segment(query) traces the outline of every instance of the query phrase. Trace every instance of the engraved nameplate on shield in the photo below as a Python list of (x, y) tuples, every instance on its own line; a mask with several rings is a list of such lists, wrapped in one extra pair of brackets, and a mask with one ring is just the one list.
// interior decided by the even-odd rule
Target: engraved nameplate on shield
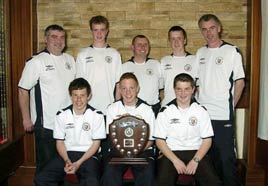
[(117, 150), (118, 154), (121, 158), (134, 158), (144, 149), (149, 137), (149, 125), (142, 119), (129, 115), (125, 115), (127, 116), (123, 116), (118, 119), (114, 120), (112, 124), (110, 124), (109, 128), (109, 132), (110, 140), (112, 141), (113, 147)]

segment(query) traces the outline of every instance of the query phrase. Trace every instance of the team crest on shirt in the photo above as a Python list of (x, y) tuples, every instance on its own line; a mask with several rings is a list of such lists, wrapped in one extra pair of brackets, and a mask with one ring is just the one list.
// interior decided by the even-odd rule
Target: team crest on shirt
[(112, 61), (112, 57), (111, 56), (107, 56), (106, 55), (105, 60), (107, 63), (111, 63)]
[(190, 71), (192, 70), (192, 66), (189, 64), (187, 64), (184, 66), (184, 70), (189, 72)]
[(90, 124), (88, 122), (84, 122), (82, 126), (82, 129), (85, 131), (89, 131), (90, 129)]
[(71, 64), (69, 62), (65, 62), (65, 68), (69, 70), (71, 69)]
[(215, 62), (217, 65), (221, 65), (223, 62), (223, 58), (221, 57), (217, 57), (215, 61)]
[(149, 75), (153, 75), (154, 74), (152, 69), (148, 68), (150, 69), (146, 69), (146, 74)]
[(193, 126), (197, 125), (197, 118), (195, 116), (191, 116), (189, 119), (189, 123), (192, 127)]
[(170, 120), (170, 124), (179, 124), (180, 122), (181, 121), (177, 118), (174, 118)]

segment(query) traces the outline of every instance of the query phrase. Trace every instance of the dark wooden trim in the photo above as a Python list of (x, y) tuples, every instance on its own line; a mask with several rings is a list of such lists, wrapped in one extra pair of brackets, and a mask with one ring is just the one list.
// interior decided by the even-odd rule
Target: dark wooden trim
[[(13, 121), (12, 123), (13, 127), (13, 132), (14, 136), (20, 135), (24, 135), (24, 155), (25, 159), (23, 165), (34, 165), (35, 161), (34, 150), (34, 138), (32, 133), (25, 133), (22, 124), (22, 118), (20, 114), (18, 99), (18, 88), (17, 86), (23, 69), (25, 65), (25, 61), (33, 55), (32, 32), (33, 25), (32, 24), (32, 17), (37, 14), (32, 12), (33, 7), (32, 2), (35, 2), (37, 0), (10, 0), (11, 7), (10, 14), (10, 21), (11, 29), (10, 27), (11, 35), (11, 58), (12, 64), (11, 62), (12, 78), (12, 96), (13, 104), (12, 111), (13, 117), (12, 115)], [(36, 10), (36, 6), (34, 9)], [(36, 5), (36, 3), (33, 4)]]
[[(33, 134), (25, 134), (22, 124), (22, 118), (20, 114), (18, 99), (18, 90), (17, 86), (21, 75), (22, 70), (25, 64), (26, 59), (32, 56), (33, 52), (32, 37), (33, 37), (32, 32), (33, 24), (32, 26), (33, 15), (36, 16), (36, 12), (32, 13), (33, 9), (36, 11), (36, 4), (36, 0), (11, 0), (7, 1), (7, 22), (9, 34), (7, 39), (8, 53), (7, 52), (8, 60), (8, 95), (9, 137), (8, 142), (0, 147), (0, 182), (15, 171), (20, 165), (35, 165), (34, 145)], [(34, 18), (35, 22), (36, 18)]]
[(252, 0), (249, 6), (251, 9), (251, 54), (250, 77), (251, 81), (250, 88), (250, 98), (248, 114), (248, 121), (247, 125), (248, 129), (248, 134), (244, 135), (247, 137), (247, 147), (248, 149), (247, 164), (249, 168), (254, 168), (256, 165), (256, 153), (257, 136), (258, 118), (259, 100), (259, 96), (260, 64), (261, 39), (261, 0)]

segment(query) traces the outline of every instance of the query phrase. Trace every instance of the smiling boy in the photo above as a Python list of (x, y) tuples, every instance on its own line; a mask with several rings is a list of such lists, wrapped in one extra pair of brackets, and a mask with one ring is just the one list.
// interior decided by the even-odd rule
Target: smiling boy
[(88, 102), (91, 97), (91, 90), (90, 86), (86, 80), (82, 78), (78, 78), (71, 82), (69, 88), (69, 93), (72, 101), (72, 105), (58, 112), (55, 121), (55, 126), (53, 134), (55, 140), (58, 153), (55, 158), (50, 161), (39, 174), (35, 175), (35, 182), (36, 186), (49, 186), (56, 185), (60, 180), (61, 182), (66, 174), (76, 174), (79, 180), (80, 185), (94, 186), (99, 185), (100, 173), (100, 163), (97, 155), (99, 148), (101, 139), (106, 138), (104, 119), (103, 114), (89, 105)]

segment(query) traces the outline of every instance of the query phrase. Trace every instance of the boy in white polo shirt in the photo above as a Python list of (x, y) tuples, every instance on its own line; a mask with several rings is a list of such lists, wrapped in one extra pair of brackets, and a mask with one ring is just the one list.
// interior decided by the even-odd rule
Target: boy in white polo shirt
[(176, 98), (161, 109), (158, 115), (155, 127), (154, 134), (157, 146), (163, 154), (158, 160), (158, 164), (157, 186), (170, 186), (175, 184), (179, 174), (184, 174), (193, 175), (200, 185), (214, 185), (212, 186), (221, 185), (221, 183), (212, 166), (207, 155), (206, 155), (212, 143), (213, 131), (208, 113), (204, 108), (197, 103), (192, 101), (192, 96), (194, 92), (194, 80), (189, 74), (181, 73), (175, 77), (173, 85), (176, 97)]
[[(106, 120), (107, 126), (107, 133), (110, 124), (112, 123), (114, 119), (117, 119), (125, 115), (130, 115), (138, 117), (145, 120), (145, 122), (149, 124), (149, 140), (146, 145), (144, 149), (138, 156), (139, 157), (146, 158), (148, 162), (148, 165), (115, 165), (110, 164), (106, 164), (103, 175), (102, 180), (102, 186), (122, 186), (123, 182), (123, 175), (126, 170), (131, 166), (132, 171), (135, 179), (135, 185), (144, 186), (152, 186), (154, 179), (154, 151), (152, 147), (154, 138), (152, 136), (154, 126), (155, 118), (154, 113), (151, 107), (144, 101), (137, 97), (139, 89), (139, 85), (136, 76), (132, 73), (128, 72), (123, 74), (120, 79), (119, 84), (119, 90), (122, 96), (122, 99), (117, 101), (109, 106), (107, 110), (107, 116)], [(114, 153), (112, 148), (108, 156), (112, 157)]]
[(34, 181), (36, 186), (51, 186), (57, 185), (58, 182), (62, 181), (66, 174), (76, 174), (79, 180), (79, 185), (95, 186), (99, 185), (100, 171), (100, 163), (97, 155), (100, 144), (100, 141), (106, 137), (104, 120), (104, 117), (102, 113), (87, 104), (91, 96), (91, 90), (90, 86), (86, 80), (82, 78), (78, 78), (71, 82), (69, 88), (69, 92), (72, 101), (72, 105), (58, 112), (55, 121), (55, 127), (53, 133), (54, 139), (56, 139), (56, 144), (58, 153), (56, 157), (49, 162), (35, 177)]

